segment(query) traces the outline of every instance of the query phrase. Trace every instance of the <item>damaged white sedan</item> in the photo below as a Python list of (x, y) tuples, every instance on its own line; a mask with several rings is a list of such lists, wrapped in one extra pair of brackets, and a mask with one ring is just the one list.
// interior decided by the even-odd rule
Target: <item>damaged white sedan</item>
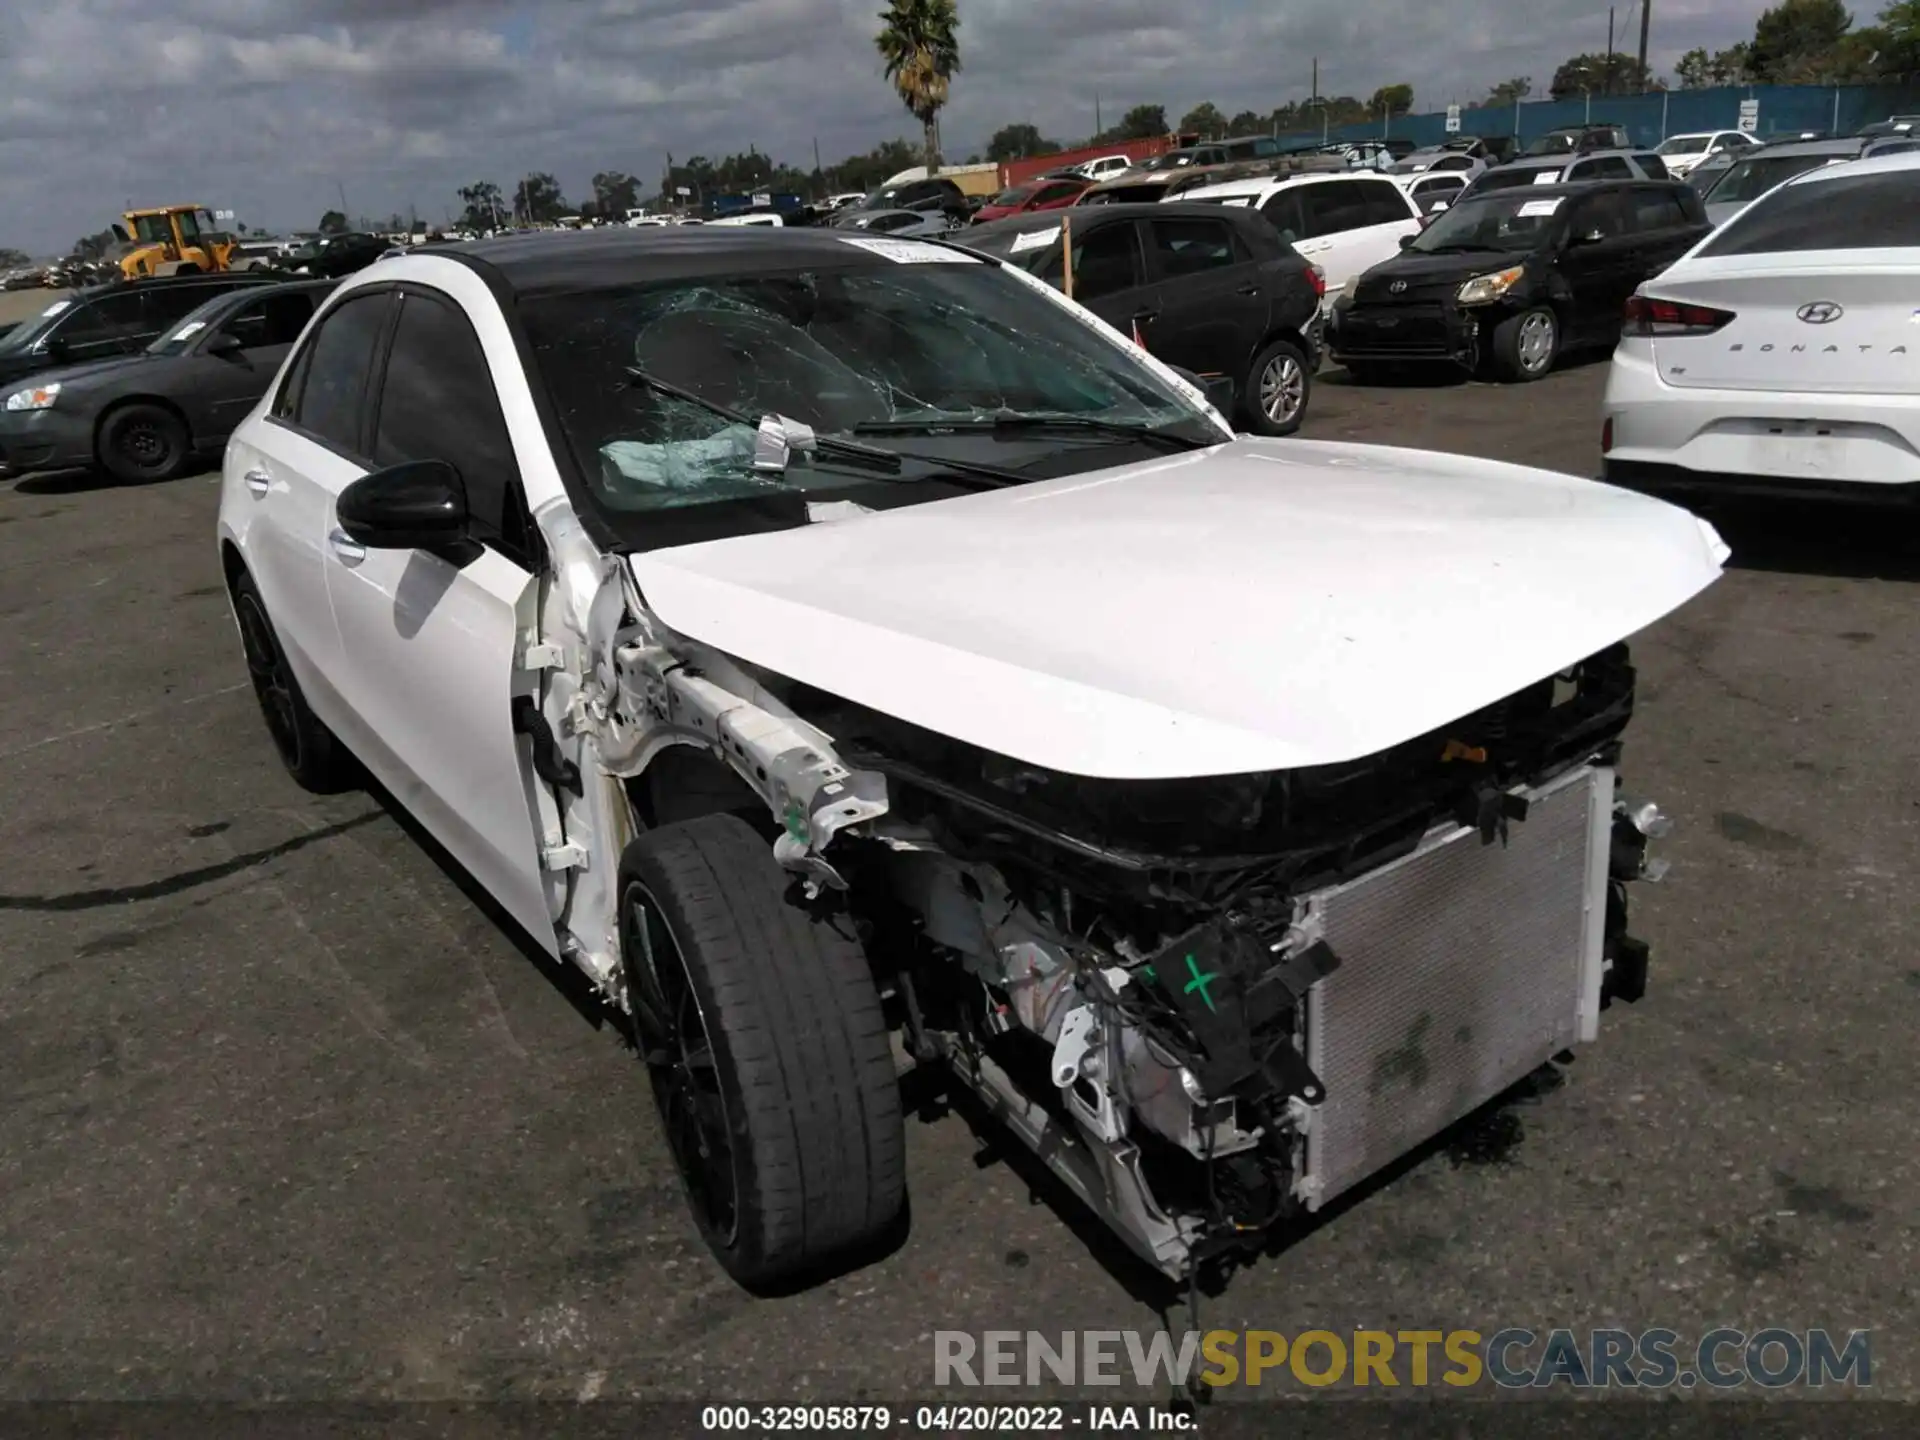
[(515, 237), (395, 259), (342, 284), (227, 451), (218, 539), (246, 657), (272, 738), (296, 780), (324, 789), (367, 767), (534, 938), (628, 1013), (698, 1225), (724, 1267), (752, 1287), (828, 1272), (900, 1218), (906, 1182), (896, 1049), (972, 1091), (1140, 1255), (1173, 1277), (1337, 1196), (1596, 1031), (1602, 1007), (1643, 987), (1646, 951), (1626, 935), (1626, 894), (1665, 818), (1619, 791), (1616, 766), (1635, 691), (1624, 639), (1713, 583), (1727, 552), (1710, 527), (1677, 507), (1569, 476), (1402, 449), (1235, 438), (1191, 381), (1026, 274), (949, 245), (816, 230), (704, 230)]

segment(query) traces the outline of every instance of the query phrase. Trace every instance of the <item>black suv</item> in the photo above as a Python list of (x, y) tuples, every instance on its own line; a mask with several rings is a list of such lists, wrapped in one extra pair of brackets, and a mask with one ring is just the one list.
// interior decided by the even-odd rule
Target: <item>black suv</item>
[(137, 353), (206, 301), (242, 286), (270, 283), (265, 276), (244, 272), (118, 281), (81, 290), (53, 300), (39, 315), (0, 335), (0, 386), (66, 366)]
[(1068, 235), (1072, 246), (1072, 298), (1162, 361), (1199, 377), (1229, 418), (1236, 405), (1249, 429), (1268, 435), (1289, 435), (1301, 425), (1318, 356), (1317, 321), (1322, 293), (1319, 272), (1302, 259), (1259, 211), (1178, 201), (1146, 204), (1122, 203), (1035, 214), (973, 227), (958, 241), (1064, 289)]
[(295, 275), (339, 279), (366, 267), (386, 254), (390, 242), (371, 234), (350, 232), (311, 239), (296, 247), (286, 258), (285, 267)]
[(1332, 308), (1328, 349), (1362, 383), (1394, 364), (1443, 361), (1475, 372), (1488, 367), (1503, 378), (1522, 381), (1541, 379), (1565, 350), (1617, 342), (1626, 301), (1643, 281), (1675, 261), (1711, 230), (1703, 202), (1690, 185), (1670, 181), (1582, 182), (1497, 190), (1461, 199), (1417, 235), (1402, 240), (1402, 254), (1366, 270)]
[(955, 182), (948, 178), (935, 176), (918, 178), (882, 186), (869, 193), (857, 208), (865, 210), (902, 209), (924, 211), (941, 211), (963, 221), (969, 213), (968, 198)]

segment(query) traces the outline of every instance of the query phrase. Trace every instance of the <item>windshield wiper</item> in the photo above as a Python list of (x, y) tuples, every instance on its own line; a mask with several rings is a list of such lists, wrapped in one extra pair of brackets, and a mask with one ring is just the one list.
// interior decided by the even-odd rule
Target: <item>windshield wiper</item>
[(854, 427), (855, 434), (934, 434), (950, 431), (958, 433), (991, 433), (996, 439), (1049, 431), (1081, 431), (1151, 444), (1182, 453), (1209, 446), (1214, 441), (1199, 441), (1132, 422), (1112, 421), (1087, 416), (1010, 414), (978, 419), (934, 419), (907, 421), (864, 422)]
[[(637, 366), (628, 366), (625, 372), (632, 383), (679, 400), (704, 408), (716, 416), (756, 430), (759, 422), (755, 418), (664, 380)], [(896, 475), (901, 469), (902, 456), (894, 450), (826, 436), (816, 436), (813, 447), (820, 453)]]

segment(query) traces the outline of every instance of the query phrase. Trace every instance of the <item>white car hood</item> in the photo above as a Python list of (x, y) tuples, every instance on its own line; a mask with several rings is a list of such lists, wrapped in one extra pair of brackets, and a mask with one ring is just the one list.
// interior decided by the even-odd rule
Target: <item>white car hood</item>
[(1589, 480), (1457, 456), (1388, 447), (1247, 438), (1188, 455), (793, 529), (636, 554), (630, 563), (648, 606), (671, 629), (742, 660), (963, 742), (1049, 769), (1102, 778), (1171, 778), (1283, 769), (1353, 760), (1442, 727), (1642, 629), (1715, 581), (1728, 551), (1712, 528), (1683, 509)]

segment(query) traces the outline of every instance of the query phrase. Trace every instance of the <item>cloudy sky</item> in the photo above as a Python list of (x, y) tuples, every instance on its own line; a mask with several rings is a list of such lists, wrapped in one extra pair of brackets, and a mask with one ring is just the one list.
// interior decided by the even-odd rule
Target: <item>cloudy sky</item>
[[(126, 205), (192, 201), (235, 210), (248, 225), (306, 229), (344, 196), (351, 214), (445, 216), (459, 185), (549, 169), (576, 204), (601, 168), (657, 178), (665, 158), (758, 149), (809, 166), (815, 139), (826, 162), (916, 129), (880, 76), (872, 41), (880, 0), (555, 0), (538, 6), (490, 0), (55, 0), (4, 6), (0, 35), (0, 244), (49, 254), (102, 227)], [(1590, 0), (1302, 0), (1276, 7), (1231, 0), (959, 0), (964, 70), (942, 128), (950, 158), (961, 158), (1006, 121), (1030, 120), (1056, 136), (1092, 132), (1096, 92), (1108, 124), (1131, 103), (1163, 103), (1172, 119), (1204, 99), (1230, 113), (1306, 96), (1316, 54), (1324, 93), (1367, 95), (1383, 83), (1412, 83), (1420, 110), (1473, 100), (1503, 76), (1530, 75), (1539, 90), (1562, 58), (1606, 44), (1607, 8)], [(1758, 0), (1666, 0), (1656, 8), (1651, 59), (1663, 73), (1691, 45), (1720, 46), (1750, 34)]]

